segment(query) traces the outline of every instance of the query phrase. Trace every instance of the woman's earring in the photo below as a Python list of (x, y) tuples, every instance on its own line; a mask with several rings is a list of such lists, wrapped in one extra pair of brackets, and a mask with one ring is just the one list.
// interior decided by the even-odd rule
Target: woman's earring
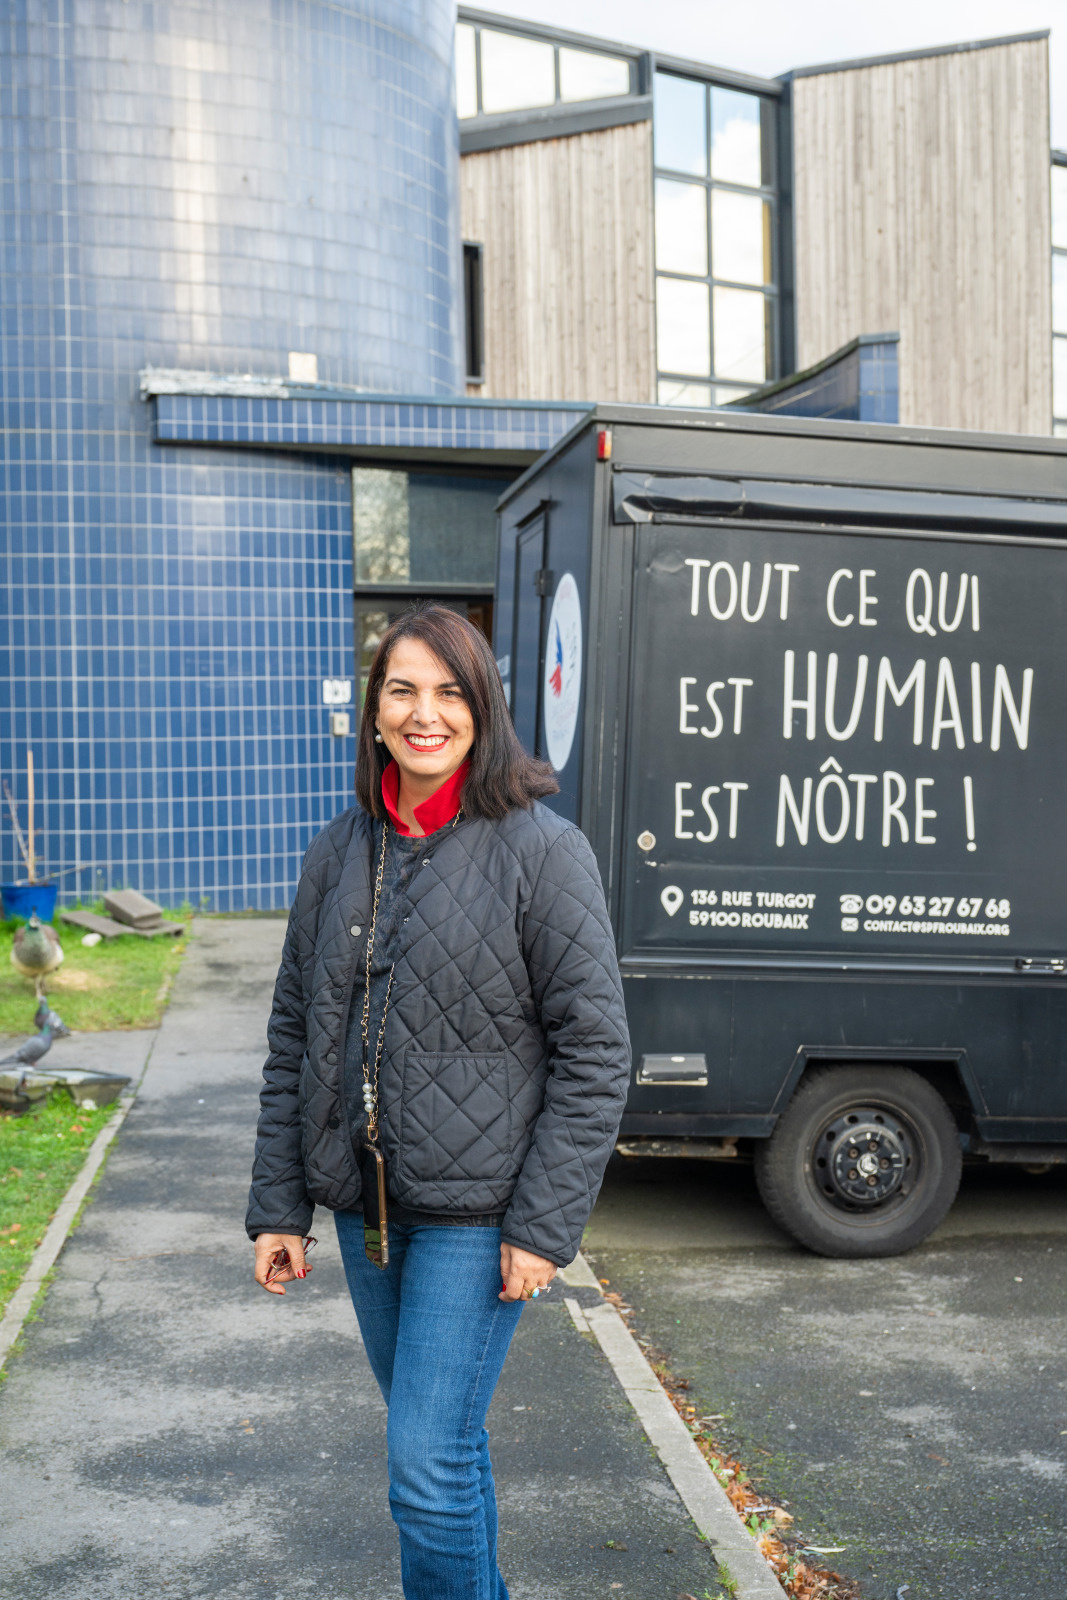
[(383, 737), (380, 732), (376, 732), (374, 737), (376, 742), (383, 742)]

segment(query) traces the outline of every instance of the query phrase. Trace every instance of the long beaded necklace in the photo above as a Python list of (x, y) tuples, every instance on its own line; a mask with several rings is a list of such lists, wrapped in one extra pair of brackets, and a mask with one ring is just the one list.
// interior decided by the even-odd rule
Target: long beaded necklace
[[(370, 1042), (371, 969), (378, 913), (383, 886), (389, 829), (389, 824), (386, 820), (383, 824), (381, 845), (374, 889), (371, 922), (365, 953), (365, 981), (361, 1023), (363, 1084), (362, 1093), (367, 1122), (366, 1139), (369, 1146), (376, 1146), (378, 1137), (378, 1115), (380, 1071), (385, 1037), (385, 1030), (395, 973), (395, 959), (390, 968), (382, 1015), (372, 1056)], [(462, 811), (458, 810), (450, 825), (453, 830), (458, 824)]]
[(384, 1045), (385, 1029), (395, 972), (395, 960), (390, 969), (383, 1012), (375, 1045), (372, 1074), (370, 1062), (369, 1030), (370, 1026), (371, 968), (378, 912), (383, 885), (389, 827), (387, 820), (383, 825), (381, 846), (374, 890), (371, 923), (366, 949), (365, 964), (365, 983), (361, 1023), (363, 1084), (362, 1089), (364, 1108), (367, 1118), (367, 1142), (372, 1145), (376, 1144), (378, 1135), (377, 1114), (381, 1059)]

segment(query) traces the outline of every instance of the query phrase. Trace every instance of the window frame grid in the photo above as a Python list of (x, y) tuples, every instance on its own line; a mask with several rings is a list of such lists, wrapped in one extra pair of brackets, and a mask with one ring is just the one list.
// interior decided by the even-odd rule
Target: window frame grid
[[(653, 88), (656, 73), (702, 84), (704, 91), (704, 129), (706, 169), (703, 175), (662, 166), (657, 161), (653, 118), (652, 174), (653, 186), (653, 243), (655, 251), (655, 229), (656, 181), (658, 177), (705, 187), (707, 271), (705, 276), (661, 269), (654, 261), (654, 277), (707, 285), (709, 301), (709, 339), (711, 372), (707, 375), (682, 374), (662, 368), (659, 361), (658, 334), (656, 357), (657, 404), (661, 382), (705, 386), (712, 392), (721, 388), (736, 389), (739, 396), (762, 385), (715, 374), (714, 288), (720, 287), (761, 294), (770, 309), (764, 311), (768, 338), (765, 384), (777, 379), (781, 341), (781, 254), (779, 232), (779, 132), (775, 116), (765, 114), (774, 101), (757, 91), (740, 90), (731, 82), (679, 71), (658, 62), (653, 62)], [(712, 193), (716, 189), (761, 199), (769, 208), (771, 282), (764, 284), (752, 284), (714, 275)], [(712, 91), (717, 88), (750, 94), (760, 105), (761, 163), (765, 160), (764, 140), (770, 138), (769, 179), (757, 187), (715, 178), (712, 174)]]
[(446, 476), (456, 481), (499, 482), (501, 493), (521, 472), (522, 468), (508, 468), (490, 463), (442, 463), (413, 460), (405, 456), (393, 459), (367, 455), (347, 458), (349, 492), (349, 528), (348, 545), (351, 564), (353, 602), (363, 602), (383, 598), (411, 603), (413, 596), (444, 599), (466, 596), (472, 599), (491, 598), (495, 592), (494, 580), (446, 579), (398, 578), (392, 574), (377, 581), (360, 577), (359, 527), (360, 516), (356, 471), (362, 469), (405, 474), (409, 479)]
[[(548, 28), (524, 27), (516, 18), (514, 27), (510, 26), (510, 18), (500, 18), (493, 21), (464, 15), (460, 9), (455, 27), (472, 27), (474, 33), (475, 117), (459, 117), (460, 128), (471, 128), (489, 118), (493, 123), (538, 112), (574, 110), (629, 98), (641, 93), (641, 54), (604, 40), (603, 44), (612, 48), (597, 48), (599, 41), (573, 34), (557, 34)], [(516, 110), (483, 110), (482, 75), (482, 34), (486, 30), (492, 34), (512, 34), (516, 38), (527, 38), (537, 45), (552, 45), (552, 73), (555, 99), (540, 106), (526, 106)], [(561, 93), (560, 50), (583, 51), (591, 56), (604, 56), (611, 61), (624, 61), (630, 76), (630, 86), (621, 94), (598, 94), (597, 98), (566, 102)]]
[[(504, 17), (492, 22), (465, 16), (461, 10), (457, 17), (457, 26), (469, 26), (474, 30), (476, 111), (472, 116), (458, 118), (461, 127), (472, 127), (486, 119), (501, 120), (524, 116), (533, 111), (547, 112), (597, 106), (606, 102), (641, 95), (640, 59), (634, 54), (619, 47), (597, 49), (593, 40), (578, 42), (578, 36), (552, 36), (549, 29), (539, 30), (507, 25), (510, 20)], [(504, 112), (485, 112), (483, 106), (482, 34), (484, 30), (511, 35), (539, 43), (551, 44), (553, 51), (554, 99), (551, 103)], [(561, 96), (560, 50), (564, 48), (626, 62), (629, 75), (629, 87), (622, 95), (597, 97), (590, 100), (564, 101)]]

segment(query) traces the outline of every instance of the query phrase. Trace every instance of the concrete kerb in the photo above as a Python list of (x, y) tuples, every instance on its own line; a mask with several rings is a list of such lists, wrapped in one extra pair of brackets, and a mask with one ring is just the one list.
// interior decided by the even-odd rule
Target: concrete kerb
[(90, 1147), (83, 1165), (64, 1196), (40, 1243), (34, 1251), (24, 1276), (8, 1304), (0, 1326), (0, 1370), (20, 1334), (39, 1291), (60, 1253), (81, 1207), (104, 1161), (107, 1151), (134, 1103), (135, 1093), (120, 1097), (118, 1111), (99, 1132)]
[(565, 1286), (598, 1290), (602, 1302), (582, 1308), (576, 1299), (564, 1296), (564, 1302), (578, 1331), (592, 1333), (598, 1342), (684, 1505), (701, 1533), (710, 1542), (718, 1565), (725, 1566), (736, 1583), (736, 1600), (787, 1600), (785, 1591), (755, 1544), (621, 1316), (603, 1297), (601, 1287), (583, 1255), (558, 1274)]
[[(119, 1098), (117, 1111), (100, 1131), (89, 1148), (84, 1163), (66, 1192), (40, 1243), (32, 1255), (25, 1274), (10, 1301), (0, 1322), (0, 1371), (20, 1334), (39, 1292), (61, 1251), (104, 1161), (108, 1149), (133, 1106), (147, 1070), (159, 1031), (159, 1027), (143, 1031), (150, 1041), (129, 1090)], [(84, 1048), (98, 1041), (115, 1038), (113, 1034), (79, 1034), (79, 1042)]]

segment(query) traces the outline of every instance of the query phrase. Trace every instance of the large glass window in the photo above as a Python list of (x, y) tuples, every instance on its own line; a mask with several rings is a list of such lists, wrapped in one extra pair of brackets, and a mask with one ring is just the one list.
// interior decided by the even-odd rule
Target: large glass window
[(496, 537), (495, 504), (504, 486), (501, 479), (356, 466), (352, 471), (354, 580), (357, 587), (448, 589), (492, 588), (495, 577)]
[(575, 102), (628, 95), (631, 87), (630, 63), (625, 59), (585, 50), (560, 46), (559, 51), (559, 73), (560, 101)]
[(371, 662), (384, 628), (416, 599), (433, 597), (466, 617), (492, 639), (492, 599), (496, 560), (496, 527), (495, 504), (511, 476), (433, 472), (359, 465), (352, 468), (352, 513), (356, 632), (361, 704)]
[(775, 215), (773, 103), (763, 97), (667, 72), (656, 72), (654, 80), (655, 214), (658, 397), (661, 404), (695, 406), (725, 403), (774, 377), (777, 287), (774, 244)]
[(1052, 267), (1053, 391), (1053, 433), (1067, 438), (1067, 158), (1055, 160), (1051, 170)]
[(458, 117), (462, 120), (488, 115), (623, 96), (633, 91), (633, 73), (629, 58), (562, 44), (524, 34), (462, 21), (456, 27), (456, 85)]
[(555, 51), (551, 43), (483, 28), (480, 33), (481, 63), (481, 108), (487, 115), (554, 104), (556, 96)]

